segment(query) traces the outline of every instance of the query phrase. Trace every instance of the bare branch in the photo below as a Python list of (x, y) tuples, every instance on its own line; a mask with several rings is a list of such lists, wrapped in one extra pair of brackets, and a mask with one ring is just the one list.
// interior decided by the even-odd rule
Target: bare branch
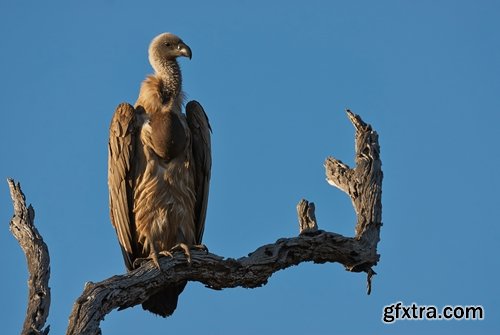
[[(327, 158), (325, 165), (327, 180), (331, 185), (337, 187), (347, 193), (351, 198), (357, 217), (357, 223), (355, 229), (355, 237), (372, 251), (371, 258), (378, 258), (376, 248), (380, 237), (380, 229), (382, 225), (382, 206), (381, 202), (383, 173), (381, 169), (380, 150), (377, 133), (357, 115), (346, 109), (348, 117), (355, 128), (356, 132), (355, 136), (356, 152), (355, 160), (356, 166), (353, 170), (340, 161), (332, 157)], [(371, 290), (372, 277), (375, 273), (372, 268), (376, 263), (371, 264), (368, 262), (363, 264), (359, 264), (359, 268), (364, 270), (367, 274), (367, 293), (370, 294)]]
[(306, 233), (317, 232), (318, 228), (315, 215), (315, 206), (313, 202), (309, 202), (303, 198), (297, 205), (297, 211), (299, 222), (299, 228), (300, 234)]
[(380, 150), (378, 142), (378, 134), (372, 129), (371, 125), (367, 124), (357, 115), (346, 109), (349, 118), (356, 130), (355, 138), (356, 148), (356, 154), (355, 158), (356, 166), (353, 170), (340, 161), (332, 157), (327, 158), (325, 165), (327, 180), (331, 185), (337, 187), (347, 193), (350, 197), (357, 215), (357, 222), (355, 231), (357, 239), (361, 239), (370, 244), (374, 251), (379, 240), (382, 214), (382, 207), (381, 202), (383, 173), (381, 169)]
[(10, 230), (19, 243), (26, 257), (28, 267), (29, 275), (28, 287), (29, 289), (27, 310), (22, 332), (23, 335), (48, 334), (49, 330), (49, 326), (43, 329), (49, 312), (50, 304), (50, 289), (48, 285), (50, 274), (50, 260), (47, 246), (34, 225), (35, 212), (31, 205), (26, 207), (25, 197), (18, 182), (17, 184), (11, 179), (7, 179), (14, 207), (14, 215), (10, 223)]
[(165, 285), (187, 280), (200, 282), (213, 289), (217, 290), (236, 287), (255, 288), (266, 284), (270, 276), (275, 272), (303, 262), (311, 261), (315, 263), (338, 262), (350, 269), (355, 270), (358, 264), (369, 262), (374, 265), (378, 259), (368, 259), (374, 254), (369, 250), (365, 249), (357, 240), (332, 233), (322, 231), (318, 231), (313, 235), (303, 235), (293, 238), (281, 238), (273, 244), (264, 245), (245, 257), (238, 259), (224, 259), (218, 255), (192, 250), (192, 263), (188, 264), (182, 252), (176, 253), (174, 258), (160, 257), (161, 272), (156, 268), (152, 262), (148, 262), (136, 270), (127, 274), (113, 277), (98, 283), (87, 283), (83, 293), (74, 305), (67, 334), (99, 334), (99, 321), (107, 314), (116, 308), (122, 309), (139, 304)]

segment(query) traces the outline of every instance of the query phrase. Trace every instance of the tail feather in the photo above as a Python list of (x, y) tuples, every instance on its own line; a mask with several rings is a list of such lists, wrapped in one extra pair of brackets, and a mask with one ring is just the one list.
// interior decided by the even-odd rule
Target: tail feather
[(165, 317), (172, 315), (176, 308), (177, 307), (178, 297), (182, 292), (186, 286), (187, 282), (183, 283), (169, 286), (160, 290), (160, 291), (142, 303), (143, 309), (147, 310), (155, 314)]

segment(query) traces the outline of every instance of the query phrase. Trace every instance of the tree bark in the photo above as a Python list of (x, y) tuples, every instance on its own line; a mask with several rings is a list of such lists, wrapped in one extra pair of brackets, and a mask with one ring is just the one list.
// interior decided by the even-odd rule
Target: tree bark
[[(381, 202), (383, 173), (381, 168), (380, 149), (378, 142), (378, 134), (372, 129), (371, 125), (367, 124), (357, 115), (348, 110), (346, 110), (349, 119), (354, 126), (356, 131), (355, 138), (356, 154), (355, 159), (356, 166), (353, 170), (341, 161), (332, 157), (327, 158), (325, 162), (326, 175), (328, 183), (338, 188), (348, 194), (352, 201), (357, 217), (357, 223), (355, 229), (355, 238), (366, 244), (376, 255), (376, 246), (380, 239), (380, 229), (382, 225), (382, 206)], [(366, 263), (366, 269), (371, 268), (372, 264)]]
[(16, 184), (12, 179), (8, 179), (9, 188), (14, 207), (14, 215), (10, 222), (10, 230), (19, 243), (26, 257), (29, 275), (28, 288), (28, 302), (27, 311), (21, 335), (49, 334), (49, 325), (44, 329), (45, 322), (48, 316), (50, 305), (50, 289), (48, 285), (50, 274), (50, 260), (47, 246), (38, 231), (34, 225), (35, 212), (31, 205), (26, 206), (26, 202), (19, 183)]
[[(247, 256), (238, 259), (226, 258), (199, 250), (192, 250), (192, 259), (189, 264), (182, 252), (176, 252), (172, 258), (162, 256), (159, 260), (161, 271), (150, 261), (144, 262), (140, 268), (123, 275), (114, 276), (98, 283), (86, 283), (83, 293), (76, 301), (71, 312), (67, 334), (100, 334), (100, 321), (114, 309), (120, 310), (140, 304), (166, 285), (186, 281), (198, 281), (215, 290), (236, 287), (255, 288), (266, 284), (269, 278), (275, 272), (303, 262), (326, 263), (338, 262), (351, 272), (367, 272), (368, 295), (371, 291), (371, 279), (375, 273), (372, 268), (380, 260), (376, 248), (379, 241), (382, 213), (381, 195), (383, 174), (381, 169), (380, 152), (377, 133), (357, 115), (347, 109), (347, 114), (356, 131), (356, 167), (352, 169), (341, 161), (329, 156), (325, 163), (327, 182), (350, 195), (357, 217), (354, 237), (347, 237), (334, 233), (319, 230), (312, 203), (302, 199), (297, 206), (300, 233), (298, 237), (278, 239), (275, 243), (261, 246)], [(48, 287), (49, 269), (49, 260), (47, 247), (33, 225), (34, 212), (31, 206), (27, 208), (19, 185), (9, 179), (15, 214), (11, 222), (11, 230), (18, 240), (26, 255), (30, 274), (30, 297), (27, 316), (22, 334), (47, 334), (49, 327), (43, 329), (50, 303), (50, 291)]]

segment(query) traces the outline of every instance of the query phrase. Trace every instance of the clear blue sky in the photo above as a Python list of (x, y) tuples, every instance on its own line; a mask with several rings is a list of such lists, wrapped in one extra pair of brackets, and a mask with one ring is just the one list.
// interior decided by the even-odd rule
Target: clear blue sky
[[(304, 264), (275, 274), (264, 288), (213, 291), (191, 282), (182, 295), (175, 315), (167, 319), (157, 318), (138, 307), (110, 314), (102, 324), (103, 334), (176, 333), (237, 334), (423, 334), (492, 334), (500, 328), (498, 239), (500, 235), (498, 126), (500, 122), (500, 5), (495, 1), (284, 1), (273, 4), (268, 1), (181, 2), (177, 1), (0, 1), (0, 95), (2, 100), (0, 130), (0, 177), (18, 179), (36, 211), (36, 224), (50, 247), (52, 302), (49, 321), (53, 334), (64, 334), (73, 301), (79, 296), (86, 281), (98, 281), (125, 271), (117, 240), (108, 218), (107, 153), (108, 125), (116, 105), (122, 101), (135, 102), (141, 80), (151, 71), (147, 58), (147, 45), (156, 34), (166, 31), (177, 33), (193, 49), (193, 60), (181, 59), (186, 95), (203, 103), (213, 127), (213, 178), (204, 241), (211, 251), (229, 257), (242, 257), (260, 245), (299, 233), (294, 205), (303, 197), (316, 202), (319, 228), (352, 236), (355, 219), (349, 197), (325, 183), (323, 161), (329, 155), (353, 163), (353, 130), (343, 111), (347, 106), (360, 115), (379, 132), (384, 173), (383, 198), (383, 227), (379, 247), (380, 259), (371, 297), (365, 294), (365, 275), (346, 272), (339, 264)], [(0, 222), (0, 250), (3, 255), (0, 312), (4, 334), (19, 333), (24, 318), (27, 276), (24, 255), (7, 228), (12, 212), (7, 184), (0, 180)], [(483, 305), (487, 314), (484, 321), (401, 321), (389, 326), (381, 323), (382, 306), (399, 301), (437, 306), (465, 304)]]

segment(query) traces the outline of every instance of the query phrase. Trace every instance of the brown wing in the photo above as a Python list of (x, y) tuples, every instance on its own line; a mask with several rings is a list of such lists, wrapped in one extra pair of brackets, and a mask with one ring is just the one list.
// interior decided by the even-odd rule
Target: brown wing
[(203, 235), (208, 201), (209, 185), (211, 170), (211, 141), (210, 137), (211, 129), (208, 119), (201, 105), (196, 101), (190, 101), (186, 106), (186, 112), (187, 120), (192, 136), (192, 141), (193, 165), (195, 181), (195, 198), (196, 196), (195, 206), (196, 243), (200, 245)]
[(132, 165), (134, 159), (136, 113), (134, 109), (130, 104), (122, 103), (117, 107), (111, 122), (108, 151), (108, 179), (109, 195), (110, 215), (112, 224), (115, 228), (127, 268), (131, 270), (136, 253), (137, 245), (135, 239), (135, 232), (132, 209), (133, 209), (133, 195), (132, 190), (133, 186)]

